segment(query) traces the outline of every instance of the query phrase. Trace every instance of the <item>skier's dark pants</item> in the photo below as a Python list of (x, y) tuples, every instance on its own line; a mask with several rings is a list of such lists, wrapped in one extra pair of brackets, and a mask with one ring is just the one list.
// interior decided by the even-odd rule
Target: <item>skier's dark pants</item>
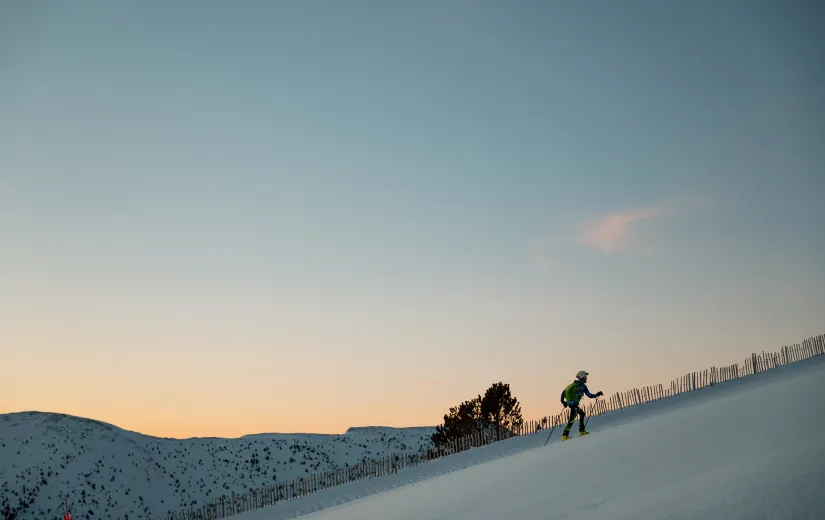
[(579, 431), (584, 431), (585, 411), (575, 404), (569, 404), (568, 407), (570, 411), (569, 414), (569, 420), (566, 425), (563, 433), (565, 434), (569, 433), (570, 430), (577, 417), (579, 418)]

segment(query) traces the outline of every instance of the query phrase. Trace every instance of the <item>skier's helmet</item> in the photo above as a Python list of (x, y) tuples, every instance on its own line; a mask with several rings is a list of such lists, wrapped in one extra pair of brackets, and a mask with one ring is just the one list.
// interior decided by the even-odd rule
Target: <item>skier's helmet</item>
[(576, 376), (578, 380), (586, 381), (588, 375), (589, 375), (587, 371), (582, 370), (578, 372)]

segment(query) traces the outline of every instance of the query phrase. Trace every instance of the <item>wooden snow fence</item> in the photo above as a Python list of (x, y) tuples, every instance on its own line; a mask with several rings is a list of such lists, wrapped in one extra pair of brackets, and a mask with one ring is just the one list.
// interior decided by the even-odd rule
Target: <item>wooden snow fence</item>
[[(280, 502), (292, 500), (332, 487), (343, 485), (363, 479), (375, 478), (395, 473), (407, 467), (420, 465), (439, 458), (496, 442), (495, 431), (485, 431), (474, 433), (438, 449), (414, 452), (397, 452), (374, 459), (364, 459), (359, 463), (272, 484), (244, 492), (221, 496), (201, 504), (169, 513), (168, 520), (214, 520), (261, 508), (273, 506)], [(825, 354), (825, 334), (807, 339), (799, 344), (784, 347), (776, 353), (752, 353), (743, 363), (720, 367), (712, 367), (700, 372), (690, 372), (674, 380), (667, 386), (661, 384), (632, 389), (589, 403), (586, 410), (588, 417), (599, 415), (709, 387)], [(563, 411), (558, 414), (524, 422), (516, 431), (502, 431), (500, 440), (529, 435), (567, 423), (568, 413)]]

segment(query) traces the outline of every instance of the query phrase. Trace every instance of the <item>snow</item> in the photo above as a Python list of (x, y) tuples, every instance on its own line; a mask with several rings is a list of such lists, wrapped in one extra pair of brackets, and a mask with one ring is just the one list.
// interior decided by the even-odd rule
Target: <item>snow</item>
[[(511, 439), (403, 469), (396, 474), (353, 482), (233, 517), (239, 520), (281, 520), (302, 515), (308, 520), (394, 519), (398, 520), (527, 519), (691, 519), (825, 518), (825, 442), (825, 355), (690, 393), (591, 418), (587, 428), (594, 434), (561, 443), (558, 428), (546, 447), (547, 432)], [(166, 518), (167, 512), (232, 491), (239, 492), (271, 482), (274, 473), (281, 481), (406, 448), (414, 451), (429, 444), (430, 427), (397, 429), (380, 427), (353, 428), (344, 435), (292, 434), (262, 434), (233, 439), (202, 438), (179, 440), (150, 437), (96, 421), (57, 414), (27, 412), (0, 416), (0, 506), (18, 507), (21, 496), (32, 503), (17, 519), (54, 519), (62, 514), (61, 494), (68, 493), (75, 518)], [(554, 401), (546, 413), (556, 413)]]
[(343, 435), (299, 434), (265, 434), (245, 436), (237, 439), (199, 438), (180, 440), (153, 437), (125, 430), (103, 422), (55, 413), (23, 412), (0, 415), (0, 519), (12, 510), (18, 510), (17, 520), (61, 518), (64, 510), (62, 496), (67, 494), (74, 518), (161, 518), (166, 518), (168, 513), (224, 494), (239, 493), (271, 483), (273, 479), (286, 480), (355, 463), (399, 451), (415, 451), (429, 446), (434, 427), (407, 428), (367, 427), (352, 428)]
[(341, 486), (237, 516), (238, 520), (279, 520), (305, 514), (306, 520), (357, 520), (375, 518), (400, 520), (559, 519), (700, 519), (825, 518), (825, 384), (825, 358), (819, 357), (687, 394), (596, 417), (587, 424), (592, 435), (561, 443), (558, 429), (545, 447), (546, 432), (509, 440), (459, 453), (421, 466), (404, 469), (397, 474)]

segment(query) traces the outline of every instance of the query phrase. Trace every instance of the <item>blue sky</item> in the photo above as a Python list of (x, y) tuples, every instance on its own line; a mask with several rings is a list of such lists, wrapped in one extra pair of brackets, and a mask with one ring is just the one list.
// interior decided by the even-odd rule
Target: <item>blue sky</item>
[[(352, 423), (435, 424), (448, 407), (502, 379), (510, 382), (528, 413), (542, 416), (568, 378), (584, 367), (607, 392), (669, 380), (687, 370), (734, 362), (752, 350), (771, 350), (821, 332), (825, 316), (825, 240), (821, 229), (825, 183), (825, 47), (821, 33), (822, 6), (809, 2), (592, 3), (586, 6), (559, 2), (351, 2), (1, 3), (0, 8), (0, 346), (19, 379), (6, 383), (14, 397), (5, 411), (45, 408), (130, 423), (135, 429), (190, 434), (246, 433), (251, 429), (341, 430)], [(195, 403), (243, 403), (260, 395), (293, 395), (297, 387), (313, 388), (272, 404), (272, 417), (226, 430)], [(135, 408), (128, 416), (99, 396), (117, 385)], [(84, 379), (73, 394), (54, 387), (65, 372)], [(155, 423), (134, 411), (167, 406), (169, 415)], [(42, 382), (37, 393), (23, 390), (34, 381)], [(356, 381), (342, 389), (330, 381)]]

